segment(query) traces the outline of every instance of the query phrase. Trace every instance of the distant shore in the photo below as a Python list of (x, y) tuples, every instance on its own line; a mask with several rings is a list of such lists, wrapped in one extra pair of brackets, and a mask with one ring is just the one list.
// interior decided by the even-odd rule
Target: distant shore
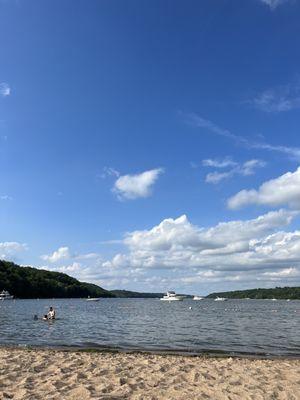
[(163, 355), (144, 353), (73, 351), (67, 351), (47, 349), (24, 349), (0, 347), (0, 400), (9, 398), (26, 400), (33, 399), (71, 400), (106, 399), (162, 400), (179, 399), (212, 399), (217, 400), (232, 399), (297, 399), (300, 391), (300, 359), (277, 359), (273, 360), (224, 357), (206, 357), (202, 356), (190, 357), (178, 355)]

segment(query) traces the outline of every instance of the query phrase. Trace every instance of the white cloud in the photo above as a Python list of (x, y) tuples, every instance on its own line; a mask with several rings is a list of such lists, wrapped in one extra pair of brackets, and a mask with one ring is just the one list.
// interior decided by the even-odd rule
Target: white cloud
[(2, 97), (6, 97), (10, 95), (11, 94), (11, 90), (8, 84), (4, 82), (0, 83), (0, 94)]
[(252, 204), (272, 206), (271, 207), (283, 205), (287, 205), (293, 208), (300, 209), (300, 167), (294, 172), (288, 172), (281, 176), (263, 183), (258, 190), (253, 189), (249, 190), (243, 190), (238, 193), (229, 199), (227, 203), (230, 209), (238, 209)]
[[(210, 228), (201, 228), (191, 224), (185, 215), (175, 219), (170, 218), (164, 220), (158, 225), (149, 230), (137, 231), (127, 234), (123, 242), (128, 248), (128, 254), (118, 254), (110, 261), (105, 262), (103, 266), (109, 268), (173, 269), (178, 268), (183, 272), (194, 268), (198, 269), (227, 271), (234, 270), (255, 269), (262, 261), (255, 255), (266, 239), (277, 229), (288, 225), (298, 213), (290, 211), (281, 210), (271, 212), (252, 220), (242, 221), (233, 221), (222, 223)], [(262, 257), (265, 252), (261, 251)], [(267, 260), (265, 267), (269, 264)]]
[(163, 173), (163, 168), (156, 168), (158, 169), (149, 170), (139, 174), (133, 175), (124, 175), (119, 177), (116, 181), (114, 185), (113, 191), (117, 194), (119, 199), (132, 199), (149, 197), (152, 192), (152, 188), (154, 184), (158, 179), (159, 175)]
[(285, 268), (278, 271), (268, 272), (263, 273), (264, 276), (273, 278), (292, 277), (300, 277), (300, 270), (294, 267), (289, 267), (291, 268)]
[(294, 159), (300, 161), (300, 147), (292, 147), (277, 145), (272, 145), (268, 143), (252, 141), (248, 139), (238, 135), (233, 134), (229, 130), (221, 128), (216, 124), (197, 115), (193, 113), (189, 114), (184, 114), (185, 121), (190, 125), (205, 129), (216, 135), (225, 137), (232, 141), (236, 144), (250, 149), (257, 149), (277, 152), (285, 154)]
[(256, 159), (249, 160), (241, 164), (231, 161), (228, 163), (228, 159), (220, 160), (214, 160), (211, 159), (207, 160), (202, 160), (205, 162), (201, 163), (205, 166), (209, 166), (220, 168), (226, 168), (227, 166), (234, 165), (234, 168), (230, 169), (229, 171), (223, 172), (216, 171), (208, 173), (206, 176), (206, 182), (208, 183), (217, 184), (221, 181), (232, 177), (235, 175), (240, 175), (244, 176), (253, 175), (256, 169), (264, 167), (266, 164), (264, 161)]
[(60, 262), (63, 260), (90, 260), (94, 261), (95, 259), (100, 260), (102, 256), (98, 253), (93, 252), (80, 254), (76, 253), (71, 253), (69, 247), (65, 246), (62, 246), (52, 253), (53, 254), (47, 255), (42, 255), (41, 258), (42, 259), (51, 263), (55, 263)]
[(52, 253), (53, 254), (47, 255), (42, 255), (41, 258), (45, 261), (47, 261), (53, 263), (57, 262), (62, 260), (71, 258), (71, 255), (68, 247), (64, 246), (66, 247), (61, 247), (57, 250)]
[(233, 167), (237, 166), (238, 164), (228, 157), (227, 157), (223, 159), (206, 159), (202, 160), (202, 165), (206, 167), (222, 168)]
[(253, 287), (264, 287), (276, 284), (294, 284), (300, 281), (300, 231), (286, 232), (284, 230), (300, 212), (282, 209), (265, 214), (254, 219), (223, 222), (211, 227), (202, 227), (192, 224), (185, 215), (175, 219), (171, 218), (165, 219), (150, 229), (133, 231), (124, 236), (122, 244), (123, 251), (116, 252), (111, 259), (105, 260), (97, 253), (76, 254), (71, 252), (68, 247), (60, 248), (45, 258), (50, 264), (47, 269), (63, 272), (71, 275), (82, 281), (93, 282), (105, 288), (123, 288), (144, 291), (164, 291), (171, 288), (183, 292), (210, 292), (216, 290)]
[(108, 177), (118, 177), (120, 176), (120, 172), (119, 171), (112, 167), (104, 167), (101, 174), (100, 175), (99, 174), (100, 178), (104, 179)]
[(67, 273), (82, 281), (94, 282), (105, 288), (123, 288), (148, 291), (162, 291), (172, 288), (193, 293), (201, 289), (207, 293), (217, 289), (222, 290), (226, 287), (230, 289), (246, 287), (269, 286), (273, 283), (280, 284), (293, 284), (300, 280), (300, 231), (288, 232), (283, 231), (299, 213), (295, 211), (277, 210), (254, 219), (230, 221), (204, 228), (192, 224), (185, 215), (175, 219), (169, 218), (148, 230), (139, 230), (126, 234), (123, 241), (126, 251), (115, 254), (110, 260), (104, 261), (97, 253), (88, 253), (84, 255), (73, 255), (67, 252), (71, 258), (69, 263), (57, 264), (51, 263), (49, 269)]
[(287, 111), (300, 108), (300, 84), (298, 81), (293, 84), (289, 84), (284, 86), (280, 86), (275, 88), (266, 90), (254, 98), (250, 103), (256, 108), (262, 111), (270, 113), (275, 112), (275, 113)]
[(227, 179), (233, 176), (233, 171), (225, 172), (219, 173), (221, 172), (215, 171), (214, 172), (208, 173), (205, 180), (208, 183), (217, 184), (221, 182), (222, 180)]
[(240, 166), (238, 173), (245, 176), (252, 175), (254, 174), (256, 169), (259, 168), (265, 167), (266, 166), (266, 162), (262, 160), (254, 159), (247, 161)]
[(274, 10), (279, 6), (290, 1), (291, 0), (259, 0), (263, 3), (269, 6), (271, 10)]
[(27, 246), (28, 245), (17, 242), (0, 242), (0, 259), (3, 259), (14, 260), (17, 255), (22, 252), (27, 250)]

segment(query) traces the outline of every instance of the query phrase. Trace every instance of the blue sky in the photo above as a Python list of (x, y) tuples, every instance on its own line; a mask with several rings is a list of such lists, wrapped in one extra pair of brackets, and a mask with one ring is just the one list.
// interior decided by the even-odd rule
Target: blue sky
[(0, 8), (0, 257), (23, 264), (66, 272), (80, 279), (97, 283), (107, 288), (122, 288), (147, 291), (173, 289), (184, 292), (205, 294), (215, 290), (283, 285), (300, 285), (300, 236), (298, 213), (300, 209), (300, 146), (299, 142), (300, 102), (300, 24), (300, 1), (294, 0), (132, 1), (1, 1)]

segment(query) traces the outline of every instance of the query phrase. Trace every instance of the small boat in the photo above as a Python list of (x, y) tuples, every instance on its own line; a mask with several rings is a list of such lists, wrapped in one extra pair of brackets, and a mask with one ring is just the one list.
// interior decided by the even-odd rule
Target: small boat
[(218, 296), (213, 300), (216, 301), (226, 301), (229, 299), (222, 297), (218, 297)]
[(271, 301), (277, 301), (277, 299), (276, 298), (272, 298)]
[(193, 300), (197, 301), (202, 300), (205, 298), (200, 296), (195, 295), (193, 298)]
[(161, 298), (160, 299), (160, 300), (165, 301), (182, 301), (184, 298), (184, 296), (175, 295), (177, 294), (173, 291), (169, 291)]
[(100, 301), (100, 298), (93, 298), (89, 297), (85, 300), (87, 301), (91, 301), (95, 302)]
[(4, 290), (0, 293), (0, 300), (10, 300), (14, 298), (14, 297), (15, 296), (11, 295), (10, 294), (8, 291)]

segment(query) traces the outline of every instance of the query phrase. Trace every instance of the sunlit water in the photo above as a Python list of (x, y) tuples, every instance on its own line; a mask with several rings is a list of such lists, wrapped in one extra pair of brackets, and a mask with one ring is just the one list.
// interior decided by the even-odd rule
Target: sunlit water
[[(246, 353), (283, 356), (300, 356), (300, 301), (240, 300), (229, 300), (225, 302), (216, 302), (212, 300), (173, 302), (162, 302), (156, 299), (102, 299), (98, 302), (88, 302), (82, 299), (67, 299), (63, 300), (26, 300), (0, 301), (0, 345), (68, 346), (91, 347), (164, 351), (180, 351), (192, 353), (213, 352), (222, 352), (234, 354)], [(56, 308), (58, 320), (50, 322), (33, 319), (35, 313), (41, 316), (46, 313), (50, 304)]]

